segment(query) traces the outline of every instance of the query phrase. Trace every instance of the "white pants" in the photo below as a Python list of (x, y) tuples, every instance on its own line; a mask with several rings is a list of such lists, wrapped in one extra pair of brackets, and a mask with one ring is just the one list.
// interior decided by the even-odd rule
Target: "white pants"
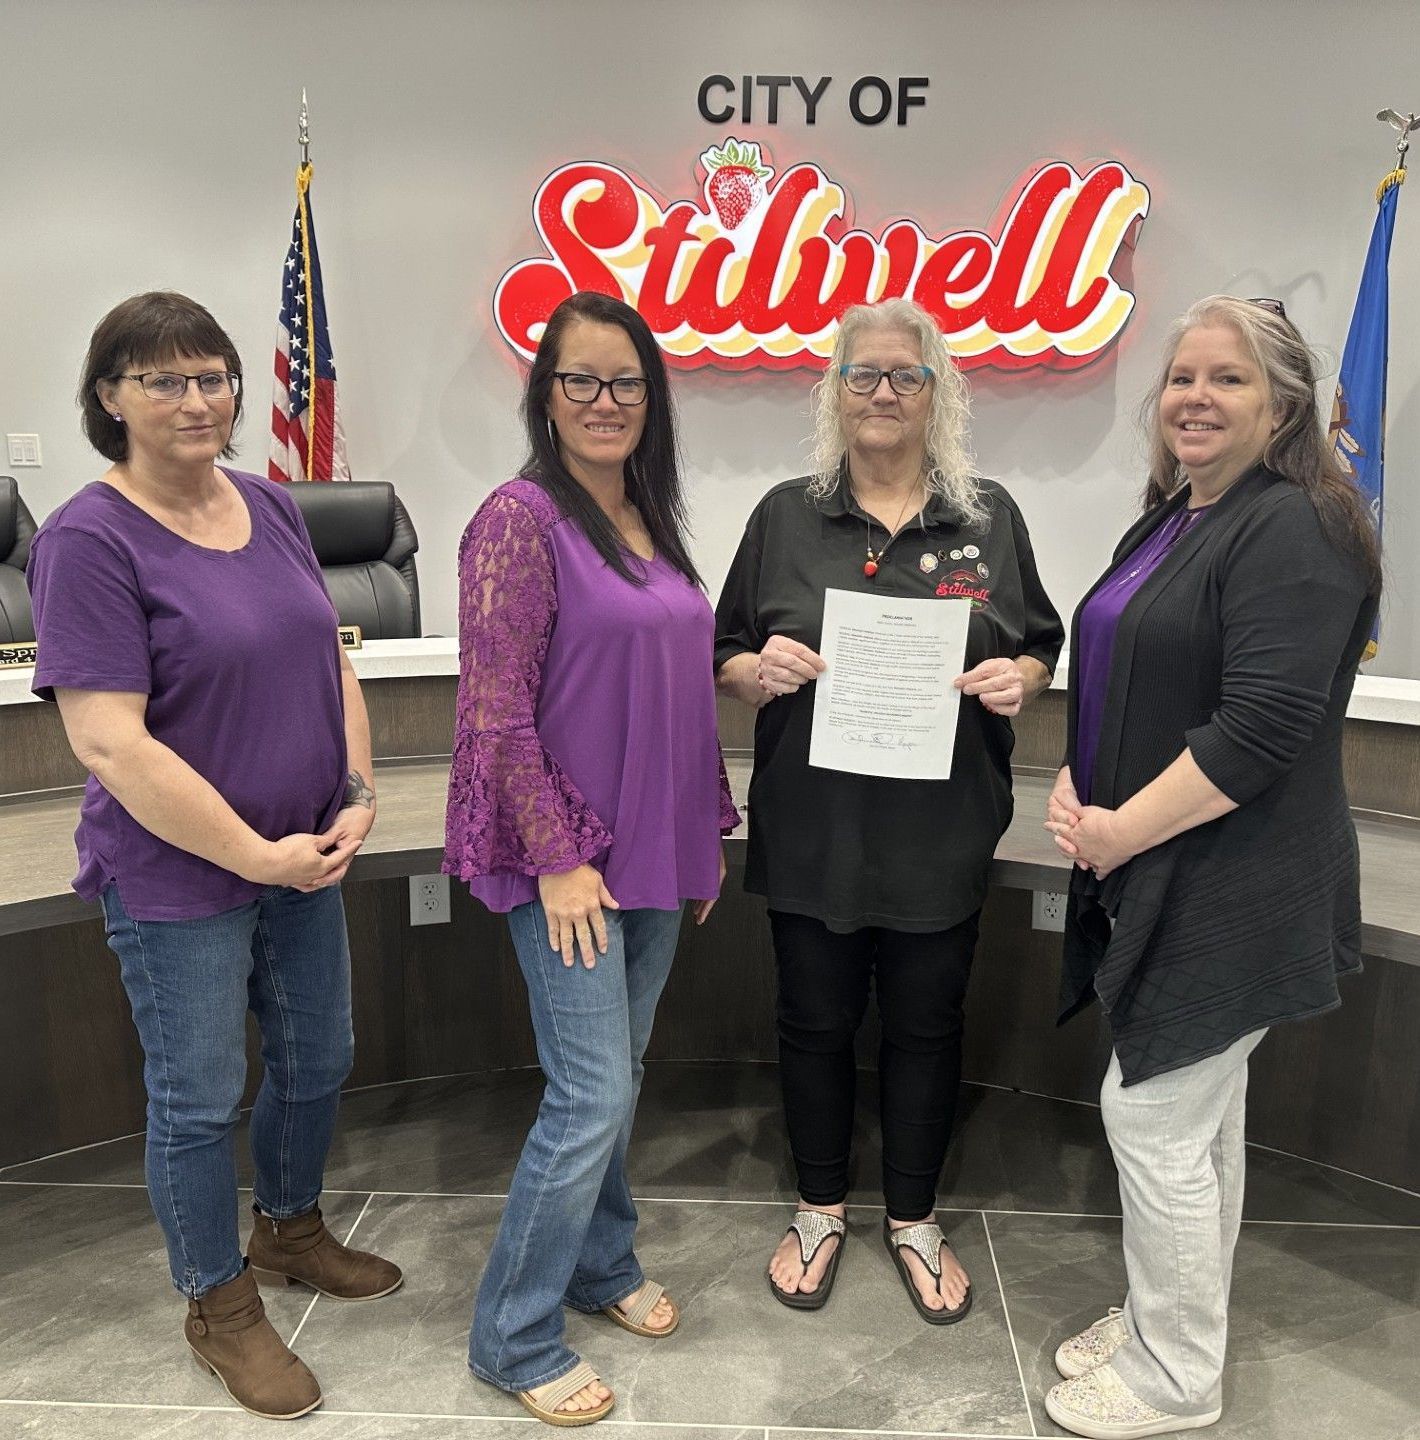
[(1113, 1367), (1134, 1394), (1163, 1412), (1181, 1416), (1204, 1414), (1219, 1407), (1233, 1254), (1241, 1223), (1245, 1168), (1244, 1125), (1248, 1058), (1265, 1035), (1265, 1029), (1242, 1037), (1224, 1052), (1124, 1088), (1117, 1056), (1113, 1056), (1101, 1090), (1102, 1115), (1118, 1172), (1128, 1290), (1123, 1316), (1131, 1341), (1114, 1354)]

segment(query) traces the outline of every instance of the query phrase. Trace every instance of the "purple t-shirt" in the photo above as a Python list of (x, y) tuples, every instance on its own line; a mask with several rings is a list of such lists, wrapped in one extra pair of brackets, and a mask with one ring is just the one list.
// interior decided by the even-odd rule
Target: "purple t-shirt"
[(500, 913), (537, 898), (536, 875), (593, 864), (622, 908), (674, 909), (685, 899), (714, 898), (719, 888), (720, 832), (738, 823), (720, 763), (712, 666), (713, 614), (701, 590), (660, 556), (644, 566), (645, 586), (630, 584), (609, 568), (576, 524), (566, 519), (536, 483), (522, 478), (497, 489), (468, 526), (460, 553), (461, 673), (448, 809), (445, 870), (466, 881), (473, 896)]
[(1081, 611), (1078, 632), (1078, 656), (1071, 657), (1078, 678), (1075, 762), (1071, 778), (1080, 801), (1089, 805), (1101, 723), (1108, 688), (1114, 639), (1118, 624), (1126, 606), (1162, 562), (1174, 543), (1208, 512), (1208, 507), (1183, 508), (1163, 523), (1121, 561), (1096, 590)]
[[(250, 542), (233, 553), (204, 548), (177, 535), (103, 481), (92, 482), (51, 514), (34, 537), (29, 572), (39, 652), (32, 689), (52, 700), (54, 688), (145, 693), (147, 730), (208, 780), (242, 819), (266, 839), (325, 830), (343, 801), (346, 760), (337, 622), (298, 508), (278, 485), (242, 472), (226, 471), (247, 505), (251, 521)], [(263, 889), (146, 831), (92, 775), (87, 783), (76, 840), (80, 866), (73, 888), (89, 901), (115, 883), (125, 910), (138, 921), (204, 918), (255, 900)]]

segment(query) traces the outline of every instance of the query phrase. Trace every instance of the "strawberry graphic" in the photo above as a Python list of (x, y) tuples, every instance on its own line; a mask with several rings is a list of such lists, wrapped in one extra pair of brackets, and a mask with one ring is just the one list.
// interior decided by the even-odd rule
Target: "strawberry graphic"
[(701, 155), (700, 162), (706, 173), (705, 193), (719, 220), (727, 230), (734, 230), (764, 197), (764, 183), (774, 171), (763, 164), (759, 145), (755, 142), (740, 142), (732, 137), (721, 147), (712, 147)]

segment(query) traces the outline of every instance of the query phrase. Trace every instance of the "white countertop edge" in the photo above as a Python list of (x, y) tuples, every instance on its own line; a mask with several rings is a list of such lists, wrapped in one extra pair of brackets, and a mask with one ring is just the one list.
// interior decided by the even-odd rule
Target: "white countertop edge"
[[(457, 638), (451, 637), (423, 637), (417, 639), (365, 641), (361, 649), (348, 651), (357, 676), (363, 680), (434, 675), (457, 676), (459, 665)], [(37, 698), (31, 692), (33, 667), (0, 671), (0, 706), (36, 702)]]
[[(1347, 713), (1347, 718), (1420, 727), (1420, 681), (1405, 678), (1360, 674), (1357, 678)], [(1063, 692), (1068, 682), (1069, 651), (1062, 651), (1050, 688)]]
[(347, 652), (357, 675), (361, 680), (436, 675), (457, 675), (459, 668), (458, 641), (453, 637), (424, 637), (419, 639), (366, 641), (362, 648)]
[[(456, 637), (424, 637), (405, 640), (370, 640), (360, 649), (349, 652), (355, 672), (362, 680), (437, 675), (457, 675), (459, 666), (458, 645)], [(1420, 680), (1382, 676), (1359, 675), (1348, 710), (1348, 718), (1420, 727)], [(32, 668), (0, 671), (0, 706), (33, 702), (35, 698), (30, 691)], [(1057, 690), (1065, 689), (1069, 656), (1063, 652), (1050, 688)]]

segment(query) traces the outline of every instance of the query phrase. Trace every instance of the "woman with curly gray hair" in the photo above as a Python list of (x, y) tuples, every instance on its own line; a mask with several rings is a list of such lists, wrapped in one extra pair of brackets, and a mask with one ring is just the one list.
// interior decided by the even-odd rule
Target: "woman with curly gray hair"
[[(967, 388), (933, 319), (911, 301), (895, 300), (846, 312), (826, 373), (816, 389), (815, 474), (776, 486), (752, 514), (718, 604), (715, 661), (719, 688), (758, 710), (745, 889), (767, 897), (778, 971), (780, 1064), (788, 1133), (797, 1173), (799, 1208), (768, 1266), (770, 1290), (787, 1307), (816, 1310), (829, 1299), (843, 1243), (855, 1098), (854, 1040), (873, 986), (881, 1019), (880, 1080), (886, 1243), (918, 1314), (934, 1325), (960, 1320), (971, 1306), (971, 1285), (935, 1220), (936, 1187), (951, 1130), (960, 1077), (963, 1006), (991, 858), (1011, 816), (1011, 717), (1047, 685), (1063, 638), (1062, 623), (1042, 588), (1022, 515), (1000, 484), (975, 476), (967, 444)], [(966, 672), (951, 681), (963, 693), (950, 780), (885, 779), (809, 766), (809, 748), (825, 593), (831, 588), (970, 603)]]

